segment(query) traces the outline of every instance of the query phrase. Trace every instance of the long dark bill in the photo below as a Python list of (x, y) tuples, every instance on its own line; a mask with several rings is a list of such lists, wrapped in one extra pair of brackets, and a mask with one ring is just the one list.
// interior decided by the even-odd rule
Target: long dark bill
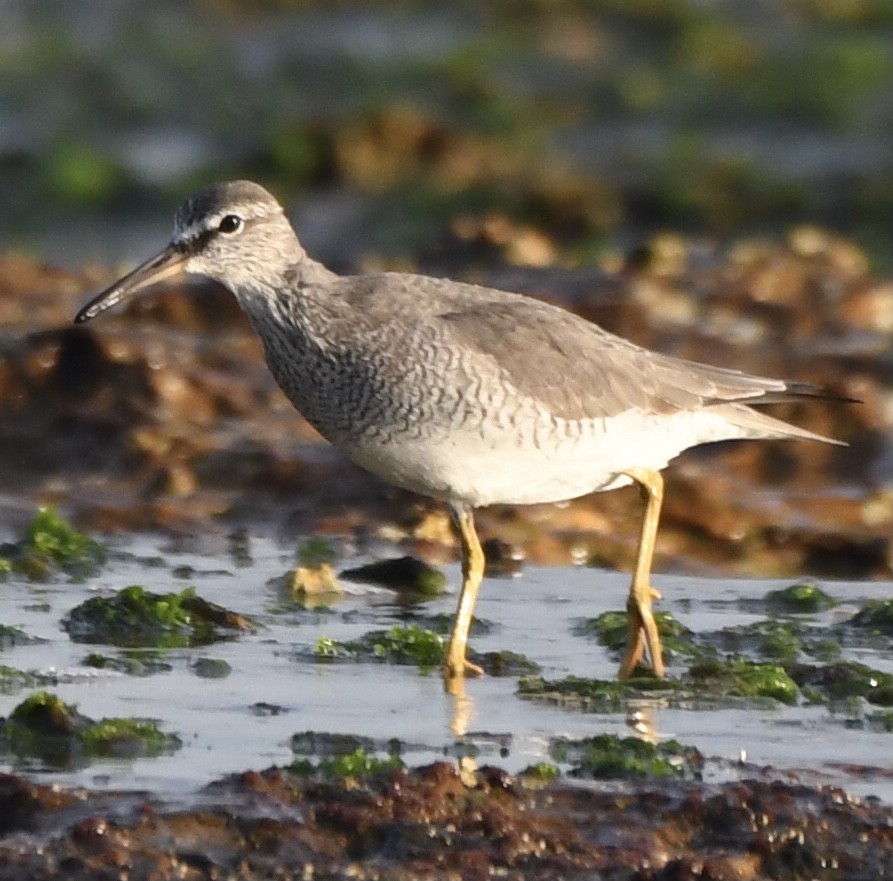
[(74, 320), (76, 324), (91, 320), (104, 311), (150, 287), (172, 276), (182, 273), (189, 255), (176, 248), (171, 244), (156, 256), (145, 262), (93, 299), (78, 312)]

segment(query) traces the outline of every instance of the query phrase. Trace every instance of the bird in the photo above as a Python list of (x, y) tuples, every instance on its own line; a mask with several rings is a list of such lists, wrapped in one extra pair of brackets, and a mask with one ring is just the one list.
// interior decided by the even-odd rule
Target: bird
[(627, 605), (627, 643), (618, 676), (629, 677), (648, 659), (653, 676), (664, 678), (665, 665), (652, 603), (661, 596), (651, 585), (651, 568), (665, 486), (660, 472), (682, 451), (702, 444), (735, 439), (803, 439), (835, 444), (842, 443), (759, 412), (753, 405), (835, 396), (813, 384), (769, 378), (681, 359), (642, 348), (561, 307), (523, 295), (448, 279), (394, 272), (340, 276), (310, 256), (304, 249), (282, 206), (264, 187), (248, 180), (209, 185), (187, 198), (177, 210), (170, 244), (87, 303), (74, 318), (78, 325), (182, 271), (207, 277), (230, 289), (260, 338), (269, 370), (294, 407), (330, 442), (357, 465), (386, 482), (446, 504), (461, 548), (462, 582), (442, 664), (445, 681), (483, 673), (467, 656), (468, 635), (486, 561), (474, 523), (474, 509), (495, 504), (555, 503), (635, 483), (645, 502)]

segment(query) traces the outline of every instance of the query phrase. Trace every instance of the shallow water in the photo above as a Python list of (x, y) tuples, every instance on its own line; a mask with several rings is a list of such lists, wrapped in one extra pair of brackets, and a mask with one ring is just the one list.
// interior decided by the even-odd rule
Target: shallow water
[[(0, 622), (20, 627), (37, 642), (0, 651), (0, 663), (51, 677), (45, 687), (89, 717), (136, 716), (161, 720), (163, 730), (178, 733), (184, 744), (174, 755), (128, 761), (96, 761), (84, 767), (63, 770), (7, 758), (0, 766), (66, 785), (150, 789), (169, 796), (185, 795), (224, 773), (291, 762), (291, 735), (308, 730), (400, 741), (403, 760), (412, 765), (472, 751), (480, 764), (493, 762), (513, 772), (547, 758), (550, 737), (632, 733), (633, 717), (653, 735), (696, 746), (709, 758), (707, 778), (746, 773), (739, 761), (799, 772), (809, 781), (838, 783), (852, 793), (893, 800), (893, 734), (859, 728), (855, 715), (837, 715), (824, 706), (787, 707), (773, 702), (682, 708), (664, 706), (659, 699), (632, 702), (625, 713), (586, 713), (517, 698), (515, 677), (468, 680), (464, 697), (445, 694), (438, 674), (422, 674), (415, 668), (372, 663), (315, 661), (311, 654), (319, 636), (348, 639), (407, 620), (411, 614), (452, 613), (455, 593), (411, 607), (396, 604), (391, 590), (346, 583), (347, 596), (328, 611), (285, 608), (272, 580), (293, 566), (293, 550), (264, 537), (251, 540), (249, 566), (226, 554), (224, 545), (172, 550), (169, 540), (146, 535), (116, 548), (123, 553), (89, 584), (36, 585), (11, 580), (0, 589)], [(575, 621), (624, 606), (629, 576), (597, 569), (529, 567), (516, 579), (487, 579), (476, 612), (495, 625), (489, 633), (471, 640), (478, 651), (509, 649), (522, 652), (541, 665), (546, 679), (574, 675), (611, 679), (617, 663), (596, 641), (573, 634)], [(112, 655), (121, 650), (73, 643), (59, 624), (69, 610), (93, 594), (135, 583), (162, 593), (194, 585), (201, 596), (256, 619), (264, 627), (229, 642), (159, 652), (172, 670), (138, 678), (80, 666), (90, 650)], [(714, 630), (764, 617), (755, 601), (785, 582), (657, 576), (654, 583), (665, 596), (661, 606), (695, 631)], [(841, 605), (813, 618), (828, 625), (849, 615), (866, 599), (891, 597), (892, 584), (833, 582), (822, 585)], [(893, 672), (892, 651), (844, 648), (842, 655)], [(227, 660), (233, 671), (223, 679), (201, 678), (192, 669), (196, 658)], [(0, 694), (0, 714), (6, 716), (32, 689)], [(460, 578), (457, 565), (446, 568), (453, 591)], [(840, 766), (848, 763), (872, 766), (859, 774)], [(193, 567), (187, 579), (174, 577), (175, 567)], [(260, 703), (279, 708), (275, 713), (255, 709)], [(342, 561), (344, 566), (369, 561), (361, 557)]]

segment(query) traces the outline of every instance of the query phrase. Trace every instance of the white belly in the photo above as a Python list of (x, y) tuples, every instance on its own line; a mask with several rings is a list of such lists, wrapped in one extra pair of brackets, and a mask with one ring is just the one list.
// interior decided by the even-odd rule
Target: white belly
[(610, 419), (594, 421), (581, 437), (562, 437), (560, 428), (537, 440), (532, 432), (526, 437), (507, 431), (473, 432), (456, 429), (439, 438), (414, 438), (397, 435), (384, 443), (353, 444), (342, 447), (354, 462), (385, 480), (424, 495), (478, 507), (493, 504), (527, 504), (563, 501), (593, 492), (609, 490), (632, 483), (624, 472), (632, 468), (662, 469), (681, 451), (697, 444), (740, 436), (740, 432), (725, 420), (707, 410), (668, 416), (643, 415), (634, 411)]

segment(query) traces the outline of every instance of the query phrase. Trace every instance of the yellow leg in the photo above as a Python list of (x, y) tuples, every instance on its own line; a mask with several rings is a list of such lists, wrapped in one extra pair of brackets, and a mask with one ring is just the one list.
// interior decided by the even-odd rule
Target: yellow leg
[(627, 604), (628, 626), (628, 640), (626, 653), (619, 671), (620, 678), (628, 678), (642, 658), (646, 647), (655, 675), (663, 679), (664, 669), (660, 640), (652, 609), (653, 599), (660, 599), (660, 594), (650, 586), (650, 574), (663, 495), (663, 480), (659, 472), (648, 469), (631, 469), (625, 473), (639, 484), (646, 505), (638, 548), (635, 568)]
[(451, 700), (450, 725), (450, 730), (454, 737), (459, 738), (463, 737), (467, 734), (470, 721), (474, 713), (474, 701), (466, 692), (466, 679), (463, 675), (444, 679), (444, 690)]
[(462, 559), (463, 582), (453, 623), (450, 637), (443, 664), (444, 677), (448, 679), (468, 675), (480, 676), (484, 670), (466, 660), (466, 647), (477, 595), (484, 573), (485, 558), (474, 527), (473, 516), (470, 508), (456, 505), (452, 509), (452, 518), (460, 540)]

